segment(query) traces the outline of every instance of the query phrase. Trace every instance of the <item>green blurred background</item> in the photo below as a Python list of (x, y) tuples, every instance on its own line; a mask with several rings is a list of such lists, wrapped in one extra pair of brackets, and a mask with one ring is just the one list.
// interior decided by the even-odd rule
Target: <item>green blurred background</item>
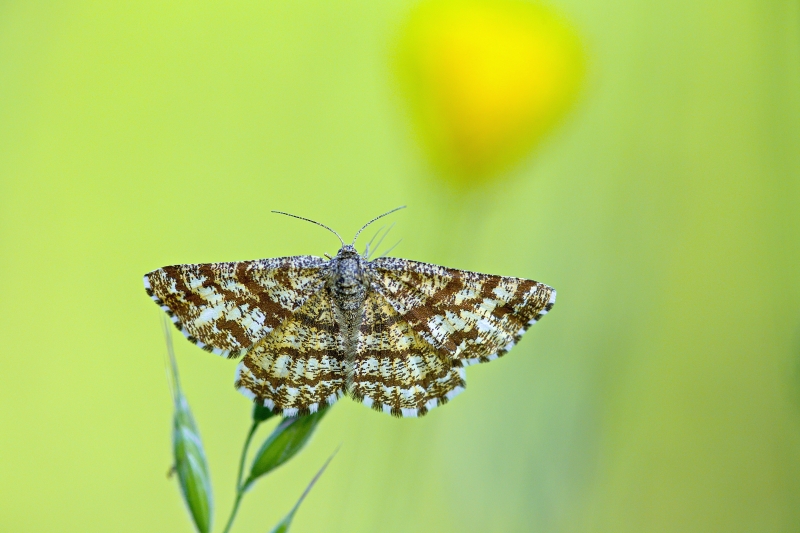
[[(404, 203), (391, 237), (405, 239), (392, 255), (461, 268), (537, 279), (558, 288), (559, 304), (506, 358), (468, 369), (468, 392), (422, 419), (393, 419), (345, 399), (336, 405), (304, 453), (267, 478), (246, 497), (234, 531), (266, 531), (287, 512), (315, 471), (340, 442), (343, 448), (305, 503), (293, 524), (296, 532), (449, 531), (493, 532), (800, 531), (800, 5), (795, 1), (644, 1), (554, 0), (551, 5), (575, 27), (585, 47), (587, 70), (580, 98), (562, 123), (531, 155), (504, 174), (470, 187), (443, 180), (425, 157), (392, 70), (393, 45), (413, 5), (408, 2), (5, 2), (0, 3), (0, 335), (5, 354), (0, 359), (0, 528), (4, 531), (191, 531), (174, 479), (169, 481), (171, 403), (166, 381), (160, 313), (144, 293), (140, 276), (161, 265), (336, 252), (337, 240), (320, 228), (268, 212), (276, 208), (321, 220), (347, 237), (372, 216)], [(236, 462), (248, 423), (250, 403), (232, 389), (234, 364), (175, 338), (184, 388), (196, 416), (211, 464), (219, 529), (232, 501)]]

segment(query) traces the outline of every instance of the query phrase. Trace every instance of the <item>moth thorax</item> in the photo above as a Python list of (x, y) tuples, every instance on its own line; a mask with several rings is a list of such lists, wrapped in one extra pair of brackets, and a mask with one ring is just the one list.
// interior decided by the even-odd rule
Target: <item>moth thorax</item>
[(330, 286), (336, 300), (342, 309), (354, 308), (360, 308), (366, 296), (366, 285), (367, 287), (366, 274), (361, 263), (361, 259), (357, 257), (347, 257), (345, 258), (337, 258), (331, 273)]

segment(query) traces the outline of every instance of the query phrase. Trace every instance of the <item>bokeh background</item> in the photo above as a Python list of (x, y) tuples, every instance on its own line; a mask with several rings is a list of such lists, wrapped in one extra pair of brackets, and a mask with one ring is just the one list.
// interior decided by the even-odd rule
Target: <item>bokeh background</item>
[[(433, 90), (407, 69), (430, 51), (411, 38), (416, 3), (396, 1), (213, 2), (5, 2), (0, 3), (0, 280), (0, 528), (4, 531), (192, 531), (174, 479), (168, 480), (171, 412), (159, 312), (142, 290), (141, 275), (162, 265), (336, 252), (337, 240), (319, 227), (268, 213), (274, 208), (316, 218), (348, 237), (370, 217), (404, 203), (391, 237), (404, 239), (393, 255), (467, 269), (537, 279), (558, 288), (558, 305), (507, 357), (468, 370), (468, 392), (420, 420), (396, 420), (345, 399), (334, 407), (305, 451), (246, 495), (234, 531), (266, 531), (287, 512), (318, 467), (340, 442), (342, 449), (305, 503), (292, 526), (296, 532), (450, 531), (481, 532), (780, 532), (800, 529), (800, 3), (779, 0), (551, 1), (557, 31), (581, 50), (553, 68), (574, 77), (538, 116), (550, 116), (541, 136), (529, 123), (506, 140), (514, 150), (479, 167), (441, 164), (452, 155), (433, 133), (472, 122), (457, 113), (438, 125), (419, 95)], [(236, 462), (249, 421), (250, 403), (232, 389), (234, 365), (175, 337), (183, 383), (206, 445), (214, 483), (217, 531), (232, 503)]]

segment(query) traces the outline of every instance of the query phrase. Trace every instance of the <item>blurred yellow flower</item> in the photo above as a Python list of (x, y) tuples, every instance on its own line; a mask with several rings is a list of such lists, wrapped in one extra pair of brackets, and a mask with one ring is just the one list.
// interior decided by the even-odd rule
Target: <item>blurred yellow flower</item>
[(550, 10), (539, 5), (514, 1), (436, 0), (420, 4), (412, 14), (401, 36), (398, 53), (398, 67), (400, 80), (411, 101), (416, 120), (423, 138), (437, 163), (461, 181), (474, 182), (495, 174), (527, 153), (558, 119), (574, 100), (583, 72), (583, 54), (576, 34)]

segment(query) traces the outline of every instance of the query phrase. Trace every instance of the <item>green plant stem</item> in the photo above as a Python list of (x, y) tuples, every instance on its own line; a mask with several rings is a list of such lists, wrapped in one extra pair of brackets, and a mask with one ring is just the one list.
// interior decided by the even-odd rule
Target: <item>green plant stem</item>
[(236, 498), (230, 516), (223, 532), (224, 533), (228, 533), (232, 525), (238, 510), (240, 502), (244, 493), (243, 491), (237, 490)]
[(242, 486), (242, 480), (247, 453), (250, 444), (260, 422), (261, 421), (254, 421), (249, 431), (245, 441), (240, 460), (236, 483), (236, 498), (231, 513), (224, 530), (223, 533), (229, 533), (236, 515), (246, 487)]

